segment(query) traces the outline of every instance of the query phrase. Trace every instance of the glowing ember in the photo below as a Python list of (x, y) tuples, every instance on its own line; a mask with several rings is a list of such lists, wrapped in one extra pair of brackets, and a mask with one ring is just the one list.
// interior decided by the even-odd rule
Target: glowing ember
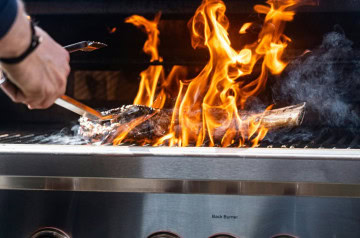
[(252, 23), (251, 22), (247, 23), (243, 24), (244, 25), (240, 28), (239, 33), (240, 34), (245, 34), (247, 30), (251, 27)]
[(108, 32), (111, 34), (115, 33), (117, 30), (117, 28), (115, 27), (111, 28), (108, 28)]
[[(257, 5), (253, 8), (257, 13), (266, 15), (264, 21), (263, 26), (255, 42), (245, 46), (240, 50), (233, 49), (228, 34), (229, 21), (225, 15), (226, 6), (219, 0), (204, 0), (189, 23), (191, 30), (191, 41), (193, 48), (208, 48), (210, 58), (207, 64), (195, 78), (186, 81), (186, 67), (175, 66), (166, 78), (163, 66), (151, 66), (140, 74), (141, 80), (138, 93), (133, 103), (160, 109), (167, 105), (172, 104), (171, 122), (165, 135), (160, 138), (153, 139), (147, 142), (153, 145), (186, 146), (191, 145), (201, 146), (205, 144), (211, 146), (227, 146), (231, 145), (244, 146), (248, 141), (254, 146), (267, 135), (268, 130), (262, 122), (262, 117), (258, 115), (242, 117), (241, 114), (249, 97), (258, 95), (265, 87), (269, 72), (273, 74), (280, 74), (288, 64), (281, 59), (290, 38), (283, 34), (285, 22), (292, 21), (295, 13), (293, 10), (300, 0), (267, 0), (268, 6), (262, 5)], [(144, 29), (148, 36), (144, 46), (144, 52), (151, 56), (151, 61), (162, 61), (157, 49), (159, 31), (157, 27), (160, 19), (159, 13), (152, 22), (138, 15), (130, 16), (126, 21)], [(113, 144), (119, 144), (126, 138), (126, 134), (137, 125), (143, 118), (128, 127), (114, 139)], [(261, 66), (260, 74), (250, 83), (241, 80), (243, 76), (252, 74), (256, 64)], [(240, 29), (239, 34), (246, 34), (246, 31), (253, 23), (246, 23)], [(263, 115), (271, 109), (271, 105), (264, 111)], [(175, 102), (170, 100), (177, 94)]]

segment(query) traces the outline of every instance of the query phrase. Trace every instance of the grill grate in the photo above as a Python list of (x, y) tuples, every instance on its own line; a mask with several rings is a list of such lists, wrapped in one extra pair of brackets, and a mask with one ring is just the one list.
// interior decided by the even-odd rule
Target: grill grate
[(70, 129), (66, 127), (59, 125), (21, 125), (21, 129), (18, 125), (6, 125), (6, 128), (12, 128), (10, 129), (0, 129), (0, 144), (75, 144), (73, 145), (87, 144), (82, 138), (74, 136)]
[[(355, 149), (359, 148), (360, 136), (349, 133), (342, 133), (326, 130), (328, 131), (317, 133), (311, 133), (317, 136), (310, 135), (291, 133), (277, 133), (274, 135), (270, 135), (261, 142), (258, 147), (265, 148), (318, 148)], [(15, 132), (0, 132), (0, 144), (67, 144), (84, 145), (88, 143), (81, 138), (70, 134), (72, 133), (61, 131), (54, 131), (46, 133), (37, 133)], [(124, 143), (121, 145), (131, 146), (135, 146), (135, 144), (130, 144)]]
[(41, 138), (44, 138), (48, 136), (47, 134), (40, 135), (32, 134), (11, 133), (6, 133), (4, 134), (0, 134), (0, 143), (5, 144), (42, 144), (42, 142)]

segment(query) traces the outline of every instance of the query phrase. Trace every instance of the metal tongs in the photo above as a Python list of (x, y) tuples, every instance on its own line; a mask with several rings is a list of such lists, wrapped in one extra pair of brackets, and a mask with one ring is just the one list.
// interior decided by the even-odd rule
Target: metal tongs
[(88, 117), (90, 120), (105, 121), (113, 119), (113, 115), (110, 115), (104, 116), (98, 111), (66, 95), (63, 95), (54, 102), (56, 104), (79, 115)]
[[(82, 116), (85, 116), (92, 120), (97, 120), (101, 121), (108, 120), (112, 119), (112, 115), (104, 116), (98, 111), (68, 96), (64, 95), (63, 95), (55, 101), (55, 105), (56, 104), (66, 109), (78, 114)], [(82, 51), (89, 52), (108, 46), (106, 44), (98, 42), (90, 41), (84, 41), (73, 44), (63, 47), (70, 53), (78, 51)]]
[(78, 51), (90, 52), (98, 49), (103, 48), (107, 46), (106, 44), (100, 42), (90, 41), (84, 41), (80, 42), (65, 46), (63, 47), (70, 53), (72, 53)]
[[(112, 115), (103, 116), (100, 112), (68, 96), (64, 95), (54, 101), (54, 103), (64, 108), (80, 115), (85, 116), (92, 120), (100, 120), (98, 121), (110, 120), (112, 119)], [(100, 42), (88, 41), (83, 41), (63, 47), (70, 53), (78, 51), (83, 51), (88, 52), (102, 48), (108, 46), (105, 44)], [(5, 82), (10, 83), (4, 75), (0, 80), (0, 85)]]

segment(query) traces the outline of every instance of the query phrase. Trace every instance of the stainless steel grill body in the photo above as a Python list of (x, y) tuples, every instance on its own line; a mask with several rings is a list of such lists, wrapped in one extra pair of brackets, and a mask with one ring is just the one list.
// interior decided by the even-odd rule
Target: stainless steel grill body
[[(239, 237), (271, 237), (277, 234), (289, 234), (299, 237), (360, 237), (360, 174), (360, 152), (354, 149), (250, 149), (138, 147), (36, 145), (22, 145), (2, 144), (0, 148), (0, 203), (2, 207), (1, 224), (8, 229), (1, 229), (0, 237), (23, 237), (40, 228), (47, 226), (60, 228), (73, 237), (147, 237), (156, 231), (170, 231), (184, 238), (209, 237), (216, 233), (227, 233)], [(20, 228), (16, 225), (20, 214), (24, 214), (26, 223), (22, 223)]]
[(263, 237), (269, 238), (277, 234), (289, 234), (299, 237), (315, 238), (344, 237), (355, 238), (359, 237), (360, 203), (359, 199), (343, 198), (332, 198), (260, 196), (247, 196), (164, 194), (77, 192), (21, 191), (0, 191), (0, 197), (2, 213), (0, 218), (1, 224), (0, 237), (27, 237), (36, 229), (46, 226), (55, 226), (67, 232), (71, 237), (108, 238), (128, 237), (145, 238), (157, 231), (171, 231), (184, 238), (207, 238), (216, 233), (229, 233), (241, 238)]

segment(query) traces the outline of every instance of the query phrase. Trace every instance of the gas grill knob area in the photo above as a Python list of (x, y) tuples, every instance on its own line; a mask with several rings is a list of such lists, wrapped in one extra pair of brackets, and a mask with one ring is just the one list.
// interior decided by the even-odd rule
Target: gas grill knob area
[(147, 237), (148, 238), (180, 238), (179, 236), (173, 233), (169, 232), (158, 232), (154, 233)]
[(290, 235), (277, 235), (275, 236), (271, 237), (273, 238), (297, 238), (297, 237)]
[[(225, 234), (224, 234), (218, 234), (214, 235), (208, 238), (238, 238), (234, 236), (233, 235)], [(271, 237), (272, 238), (296, 238), (295, 236), (287, 235), (278, 235)]]
[[(177, 235), (169, 232), (158, 232), (146, 237), (149, 238), (181, 238)], [(228, 234), (217, 234), (210, 237), (208, 238), (238, 238), (238, 237)], [(295, 236), (287, 235), (275, 235), (270, 238), (296, 238)]]
[(38, 230), (34, 233), (32, 234), (30, 238), (72, 238), (63, 231), (59, 229), (50, 227), (48, 228), (43, 228)]
[(224, 234), (218, 234), (214, 235), (208, 238), (238, 238), (234, 236), (233, 235), (225, 234)]
[(276, 236), (271, 237), (273, 238), (297, 238), (297, 237), (289, 235), (278, 235)]

